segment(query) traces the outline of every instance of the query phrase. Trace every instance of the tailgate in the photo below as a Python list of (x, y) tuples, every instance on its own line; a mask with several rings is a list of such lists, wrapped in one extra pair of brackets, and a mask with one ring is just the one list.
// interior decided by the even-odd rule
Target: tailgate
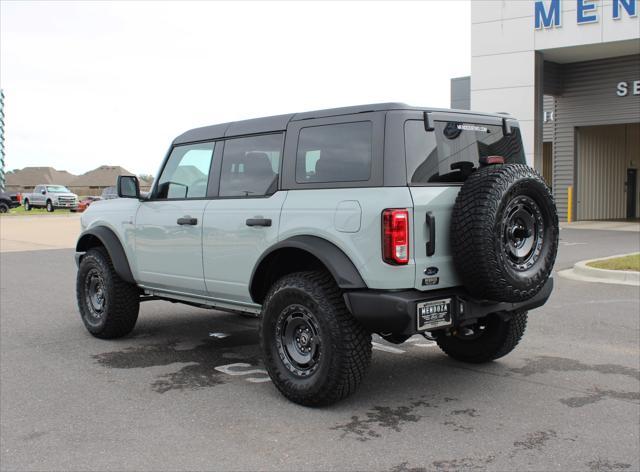
[(419, 290), (432, 290), (460, 285), (453, 264), (449, 237), (450, 231), (451, 215), (457, 194), (460, 189), (459, 185), (445, 187), (409, 187), (414, 204), (413, 219), (413, 253), (416, 269), (415, 288)]
[(428, 290), (461, 285), (454, 268), (450, 238), (451, 215), (457, 194), (466, 178), (479, 167), (481, 158), (491, 156), (501, 156), (506, 163), (526, 163), (517, 121), (509, 117), (441, 112), (425, 112), (421, 120), (407, 120), (404, 126), (407, 173), (408, 182), (414, 205), (413, 226), (414, 237), (413, 252), (416, 265), (415, 289)]

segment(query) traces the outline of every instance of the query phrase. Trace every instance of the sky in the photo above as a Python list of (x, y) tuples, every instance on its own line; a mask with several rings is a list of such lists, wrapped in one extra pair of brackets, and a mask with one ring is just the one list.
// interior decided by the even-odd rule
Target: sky
[(80, 175), (100, 165), (119, 165), (137, 174), (155, 174), (172, 140), (186, 130), (212, 124), (271, 115), (369, 103), (399, 101), (418, 106), (450, 107), (450, 78), (470, 74), (470, 6), (468, 1), (282, 2), (257, 1), (215, 2), (100, 2), (0, 1), (0, 86), (5, 92), (5, 170), (34, 166), (50, 166)]

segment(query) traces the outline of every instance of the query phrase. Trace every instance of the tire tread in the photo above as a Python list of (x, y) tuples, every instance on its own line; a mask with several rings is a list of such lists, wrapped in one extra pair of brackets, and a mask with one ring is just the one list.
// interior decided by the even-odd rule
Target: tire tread
[(292, 401), (307, 406), (322, 406), (334, 403), (352, 394), (358, 388), (368, 369), (371, 358), (371, 335), (357, 321), (346, 307), (341, 291), (329, 273), (318, 271), (294, 272), (281, 278), (270, 288), (263, 305), (263, 321), (265, 310), (269, 309), (270, 304), (274, 297), (283, 290), (296, 289), (305, 293), (317, 304), (320, 312), (331, 318), (332, 339), (340, 342), (332, 344), (333, 354), (339, 361), (335, 370), (331, 370), (325, 383), (314, 395), (300, 393), (295, 389), (290, 379), (271, 364), (281, 360), (272, 358), (268, 343), (274, 341), (265, 339), (264, 330), (261, 329), (260, 341), (268, 372), (283, 395)]
[[(97, 247), (89, 250), (83, 257), (81, 263), (94, 263), (102, 268), (109, 291), (109, 305), (104, 326), (97, 330), (85, 323), (86, 327), (93, 336), (104, 339), (113, 339), (128, 335), (133, 329), (137, 321), (140, 301), (139, 290), (136, 286), (125, 281), (119, 277), (107, 252), (103, 247)], [(79, 269), (76, 289), (78, 306), (82, 316), (84, 309), (84, 280)]]

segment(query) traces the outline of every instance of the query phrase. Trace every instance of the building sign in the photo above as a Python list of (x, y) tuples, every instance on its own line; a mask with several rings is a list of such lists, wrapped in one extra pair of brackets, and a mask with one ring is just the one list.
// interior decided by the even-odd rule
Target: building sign
[[(554, 28), (558, 28), (562, 26), (562, 15), (567, 14), (573, 14), (573, 12), (562, 12), (561, 0), (536, 0), (534, 6), (535, 30)], [(577, 24), (597, 23), (600, 20), (597, 9), (597, 4), (595, 0), (564, 0), (567, 1), (575, 1), (576, 5), (576, 20)], [(636, 17), (638, 14), (638, 5), (637, 0), (613, 0), (612, 4), (606, 7), (611, 8), (610, 15), (615, 20), (620, 20), (623, 14), (629, 17)]]
[(624, 97), (629, 95), (633, 95), (637, 96), (640, 95), (640, 79), (635, 81), (631, 82), (622, 81), (617, 84), (616, 94), (621, 97)]

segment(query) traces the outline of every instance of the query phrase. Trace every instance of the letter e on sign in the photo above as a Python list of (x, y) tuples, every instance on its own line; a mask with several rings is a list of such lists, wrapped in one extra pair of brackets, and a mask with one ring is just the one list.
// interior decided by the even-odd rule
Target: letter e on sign
[(590, 0), (577, 0), (577, 24), (593, 23), (598, 21), (597, 10), (597, 6)]
[(637, 80), (633, 82), (633, 95), (640, 95), (640, 80)]

